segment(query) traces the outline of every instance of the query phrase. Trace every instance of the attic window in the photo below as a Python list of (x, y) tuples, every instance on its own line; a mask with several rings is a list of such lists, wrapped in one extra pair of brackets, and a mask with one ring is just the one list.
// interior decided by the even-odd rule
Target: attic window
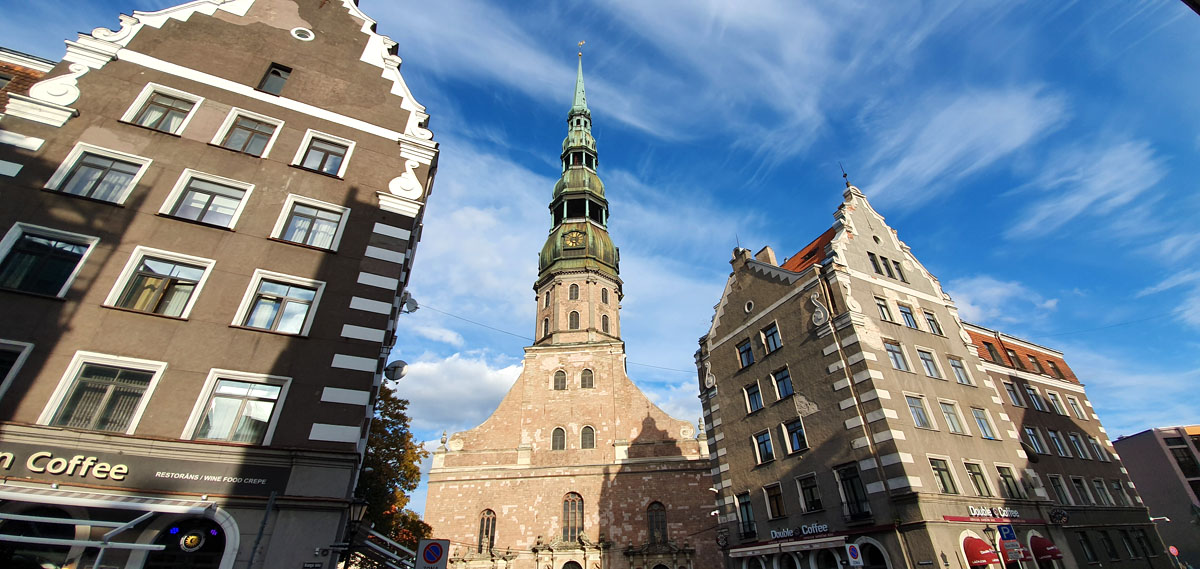
[(279, 95), (289, 77), (292, 69), (290, 68), (273, 62), (259, 84), (258, 89), (275, 95)]
[(293, 37), (302, 41), (311, 41), (315, 38), (315, 34), (310, 30), (306, 28), (298, 27), (292, 29), (290, 33)]

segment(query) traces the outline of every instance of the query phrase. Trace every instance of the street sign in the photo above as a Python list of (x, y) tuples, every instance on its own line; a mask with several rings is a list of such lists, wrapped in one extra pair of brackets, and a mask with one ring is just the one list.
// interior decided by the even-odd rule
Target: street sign
[(1171, 545), (1168, 550), (1173, 556), (1178, 557), (1179, 553), (1178, 554), (1178, 550), (1175, 546)]
[(862, 567), (864, 564), (861, 554), (861, 552), (857, 545), (853, 544), (846, 544), (846, 553), (849, 560), (849, 565), (853, 567)]
[(415, 562), (415, 569), (446, 569), (449, 551), (449, 540), (420, 540), (417, 548)]
[(1002, 540), (1017, 540), (1014, 528), (1011, 524), (1003, 524), (997, 526), (997, 528), (999, 535)]

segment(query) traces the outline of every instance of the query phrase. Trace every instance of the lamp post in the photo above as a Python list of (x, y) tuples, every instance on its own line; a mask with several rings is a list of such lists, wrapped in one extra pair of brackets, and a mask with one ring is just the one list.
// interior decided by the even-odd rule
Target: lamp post
[(347, 510), (348, 514), (348, 518), (343, 538), (346, 548), (344, 554), (344, 562), (349, 563), (352, 559), (355, 548), (355, 538), (368, 509), (368, 503), (363, 498), (355, 497), (348, 505)]
[[(996, 547), (995, 537), (998, 531), (989, 524), (982, 530), (987, 539), (988, 546), (992, 548), (995, 553), (999, 556), (999, 551)], [(1001, 565), (1004, 565), (1003, 559), (1001, 559)]]

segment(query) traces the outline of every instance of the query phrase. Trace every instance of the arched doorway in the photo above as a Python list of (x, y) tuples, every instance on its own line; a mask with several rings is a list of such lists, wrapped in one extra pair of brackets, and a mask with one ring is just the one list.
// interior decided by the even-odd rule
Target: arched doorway
[(821, 549), (813, 558), (813, 569), (840, 569), (840, 561), (837, 555), (830, 549)]
[(190, 518), (170, 525), (160, 533), (152, 543), (166, 545), (166, 550), (148, 553), (143, 569), (218, 569), (225, 549), (225, 536), (221, 527), (212, 520), (204, 518)]
[[(68, 560), (69, 546), (42, 545), (13, 542), (0, 542), (0, 567), (11, 569), (42, 569), (50, 567), (62, 567)], [(75, 524), (46, 523), (25, 521), (0, 521), (0, 533), (30, 537), (65, 539), (75, 539)], [(56, 518), (71, 519), (70, 515), (58, 508), (41, 506), (20, 512), (23, 515)]]
[(654, 566), (653, 569), (671, 569), (665, 565), (661, 564), (658, 564)]
[(871, 543), (861, 543), (859, 547), (864, 563), (864, 569), (889, 569), (888, 561), (885, 553), (877, 546)]
[(801, 569), (795, 554), (785, 552), (777, 555), (775, 562), (775, 569)]
[(563, 564), (562, 569), (582, 569), (581, 565), (577, 562), (573, 561), (569, 561)]

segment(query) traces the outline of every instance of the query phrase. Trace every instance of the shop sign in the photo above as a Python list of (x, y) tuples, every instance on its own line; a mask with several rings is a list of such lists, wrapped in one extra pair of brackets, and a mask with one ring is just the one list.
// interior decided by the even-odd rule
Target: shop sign
[(780, 530), (770, 530), (771, 539), (793, 539), (797, 537), (803, 537), (814, 536), (824, 534), (829, 532), (829, 526), (823, 523), (816, 522), (806, 525), (802, 525), (795, 528), (787, 528)]
[(246, 495), (264, 495), (285, 490), (290, 474), (290, 468), (157, 458), (108, 452), (96, 452), (90, 449), (53, 447), (0, 441), (0, 476), (15, 479), (23, 478), (50, 482), (100, 485), (134, 489), (196, 493)]
[(1001, 518), (1019, 518), (1020, 514), (1018, 510), (1004, 507), (981, 507), (969, 506), (968, 508), (970, 517)]

